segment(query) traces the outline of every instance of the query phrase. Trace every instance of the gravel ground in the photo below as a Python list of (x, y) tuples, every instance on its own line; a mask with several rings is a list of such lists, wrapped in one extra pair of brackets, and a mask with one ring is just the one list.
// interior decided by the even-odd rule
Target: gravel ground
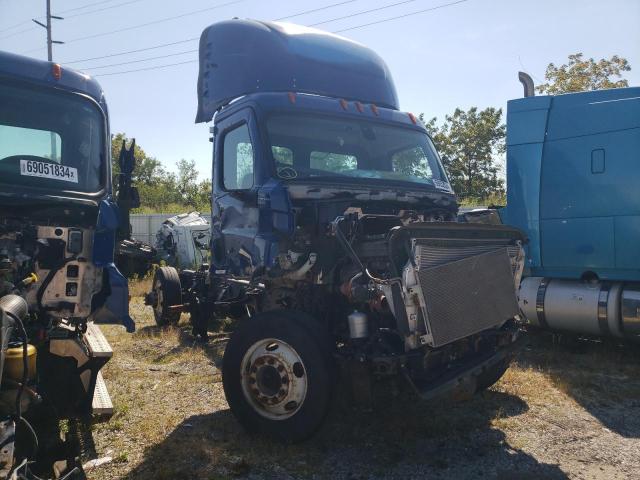
[(399, 385), (389, 384), (381, 386), (372, 412), (335, 404), (323, 428), (311, 440), (297, 445), (282, 445), (244, 433), (231, 414), (224, 398), (218, 368), (224, 344), (224, 333), (205, 346), (194, 344), (184, 320), (179, 327), (162, 331), (153, 325), (152, 315), (139, 298), (132, 299), (132, 309), (139, 331), (131, 336), (115, 325), (102, 328), (114, 347), (114, 357), (103, 370), (117, 411), (110, 422), (94, 427), (97, 457), (111, 456), (112, 461), (87, 471), (90, 479), (215, 479), (219, 478), (276, 479), (313, 478), (323, 479), (452, 478), (546, 479), (640, 479), (640, 350), (634, 347), (579, 341), (557, 344), (550, 335), (534, 335), (502, 380), (488, 391), (467, 402), (450, 405), (420, 401)]

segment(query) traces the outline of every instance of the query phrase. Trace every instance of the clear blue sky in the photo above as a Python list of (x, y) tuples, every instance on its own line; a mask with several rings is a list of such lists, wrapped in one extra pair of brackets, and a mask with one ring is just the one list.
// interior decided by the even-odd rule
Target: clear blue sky
[[(596, 59), (617, 54), (629, 60), (633, 70), (626, 75), (632, 85), (640, 85), (640, 0), (467, 0), (451, 6), (349, 31), (341, 34), (375, 49), (386, 61), (392, 71), (403, 110), (441, 118), (458, 107), (506, 107), (506, 100), (522, 96), (522, 88), (517, 79), (517, 70), (525, 70), (540, 84), (548, 62), (564, 63), (570, 53), (581, 52)], [(214, 22), (235, 17), (270, 20), (341, 3), (337, 6), (294, 17), (287, 21), (307, 25), (343, 17), (316, 27), (335, 31), (427, 9), (449, 3), (454, 0), (313, 0), (296, 2), (284, 0), (192, 0), (179, 2), (163, 0), (51, 0), (53, 13), (67, 18), (54, 24), (54, 38), (68, 43), (54, 47), (54, 60), (63, 63), (198, 37), (203, 28)], [(105, 68), (95, 67), (179, 53), (198, 48), (196, 40), (138, 53), (70, 64), (97, 77), (105, 91), (110, 108), (112, 133), (122, 132), (135, 137), (141, 146), (172, 170), (179, 158), (194, 159), (202, 177), (210, 176), (211, 145), (208, 141), (208, 125), (195, 125), (197, 62), (160, 69), (104, 77), (99, 74), (195, 60), (198, 53), (181, 54), (159, 59)], [(29, 23), (30, 18), (44, 16), (45, 0), (0, 0), (0, 49), (46, 59), (45, 30)], [(154, 21), (151, 25), (87, 39), (81, 38)], [(359, 16), (362, 11), (403, 3)], [(217, 5), (222, 6), (195, 14), (184, 15)]]

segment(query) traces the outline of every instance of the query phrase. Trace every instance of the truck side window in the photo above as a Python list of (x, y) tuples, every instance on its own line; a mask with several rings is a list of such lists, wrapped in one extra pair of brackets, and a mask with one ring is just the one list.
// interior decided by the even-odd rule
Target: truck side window
[(228, 132), (225, 136), (223, 147), (223, 185), (226, 190), (244, 190), (252, 188), (254, 181), (254, 155), (248, 127), (245, 123)]

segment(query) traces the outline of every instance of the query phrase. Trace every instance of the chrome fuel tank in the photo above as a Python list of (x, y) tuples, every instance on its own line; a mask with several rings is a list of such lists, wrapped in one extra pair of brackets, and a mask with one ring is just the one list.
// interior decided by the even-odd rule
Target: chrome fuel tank
[(640, 285), (624, 284), (620, 282), (587, 282), (539, 277), (528, 277), (521, 281), (518, 298), (520, 309), (530, 324), (541, 328), (600, 336), (610, 336), (635, 340), (640, 340)]

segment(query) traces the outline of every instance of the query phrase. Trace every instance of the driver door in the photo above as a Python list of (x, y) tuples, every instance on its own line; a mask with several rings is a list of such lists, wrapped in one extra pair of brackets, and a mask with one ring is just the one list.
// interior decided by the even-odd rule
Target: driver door
[(258, 229), (259, 214), (257, 198), (258, 182), (259, 137), (251, 109), (247, 108), (219, 122), (216, 126), (214, 164), (214, 184), (212, 230), (212, 267), (214, 271), (221, 270), (240, 276), (251, 275), (259, 262), (255, 246), (255, 239)]

